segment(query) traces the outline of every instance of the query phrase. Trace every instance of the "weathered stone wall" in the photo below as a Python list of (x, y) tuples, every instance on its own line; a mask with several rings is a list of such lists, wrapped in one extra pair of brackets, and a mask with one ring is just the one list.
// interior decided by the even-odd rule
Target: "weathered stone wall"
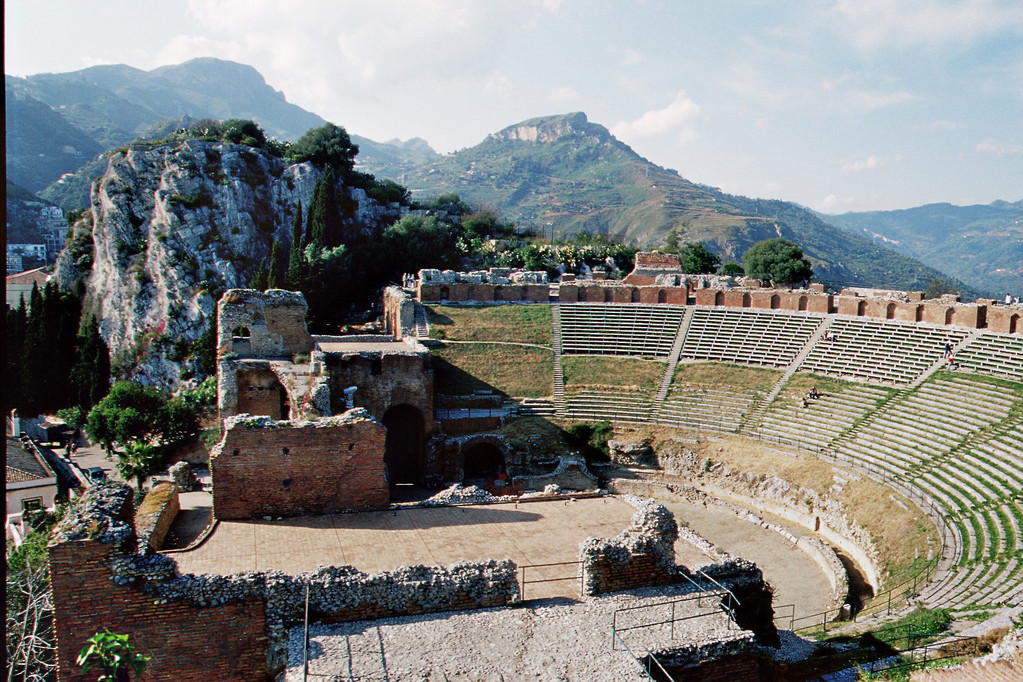
[(367, 575), (349, 566), (321, 568), (315, 572), (292, 576), (276, 572), (254, 572), (230, 575), (178, 575), (174, 561), (165, 555), (137, 553), (132, 517), (131, 490), (125, 486), (110, 483), (90, 488), (52, 532), (49, 553), (59, 680), (63, 682), (93, 680), (97, 674), (82, 675), (73, 661), (89, 637), (105, 628), (127, 636), (142, 655), (151, 657), (144, 679), (160, 681), (266, 681), (284, 668), (287, 652), (287, 629), (302, 622), (305, 592), (308, 587), (311, 618), (316, 622), (341, 622), (470, 608), (484, 608), (516, 604), (520, 598), (516, 566), (510, 561), (459, 562), (445, 568), (416, 566)]
[(408, 405), (420, 410), (424, 419), (425, 433), (434, 432), (434, 419), (433, 400), (434, 376), (427, 352), (411, 352), (407, 353), (355, 353), (339, 355), (333, 354), (327, 356), (325, 361), (330, 380), (331, 410), (336, 413), (344, 410), (344, 389), (350, 386), (359, 387), (354, 396), (355, 407), (364, 407), (375, 420), (382, 420), (389, 408), (400, 405)]
[[(289, 357), (298, 353), (307, 353), (313, 349), (313, 339), (308, 333), (305, 320), (308, 307), (302, 293), (273, 289), (263, 292), (247, 289), (231, 289), (224, 294), (218, 304), (218, 357), (232, 352), (241, 357)], [(240, 328), (249, 331), (248, 342), (236, 342), (234, 332)]]
[(614, 538), (589, 538), (581, 544), (580, 553), (583, 593), (588, 596), (643, 587), (671, 584), (680, 580), (675, 564), (674, 543), (678, 537), (678, 527), (672, 514), (667, 508), (652, 501), (626, 498), (638, 508), (628, 529)]
[(210, 463), (213, 486), (213, 506), (216, 517), (222, 520), (257, 518), (263, 516), (296, 516), (332, 513), (349, 509), (385, 507), (389, 500), (384, 464), (385, 429), (363, 409), (354, 409), (342, 415), (309, 422), (285, 422), (239, 415), (226, 420), (224, 439), (212, 449)]
[(385, 288), (383, 300), (385, 331), (397, 340), (415, 335), (415, 299), (404, 290), (395, 286)]

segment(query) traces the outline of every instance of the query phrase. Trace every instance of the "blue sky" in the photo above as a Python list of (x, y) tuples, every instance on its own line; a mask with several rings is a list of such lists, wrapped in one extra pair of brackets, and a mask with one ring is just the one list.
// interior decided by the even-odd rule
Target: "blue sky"
[(441, 153), (471, 146), (497, 130), (527, 118), (581, 110), (653, 162), (679, 171), (685, 178), (748, 196), (786, 199), (828, 212), (896, 209), (943, 201), (958, 204), (1023, 199), (1023, 3), (1010, 0), (823, 0), (812, 2), (541, 0), (210, 0), (83, 3), (79, 0), (5, 1), (5, 72), (14, 75), (69, 71), (104, 63), (123, 63), (146, 69), (208, 55), (252, 65), (290, 101), (372, 140), (422, 137)]

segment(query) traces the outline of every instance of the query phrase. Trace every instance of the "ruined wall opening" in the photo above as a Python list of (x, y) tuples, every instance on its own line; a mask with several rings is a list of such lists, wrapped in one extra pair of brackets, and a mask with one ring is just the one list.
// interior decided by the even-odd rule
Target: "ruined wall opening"
[(924, 315), (924, 310), (923, 306), (917, 305), (915, 312), (915, 322), (922, 322)]
[(251, 351), (251, 334), (248, 327), (238, 326), (232, 332), (232, 351), (239, 355), (248, 355)]
[(440, 289), (440, 293), (439, 295), (441, 300), (446, 300), (450, 299), (450, 289), (446, 286), (442, 286)]
[(886, 319), (894, 319), (896, 310), (896, 304), (893, 302), (887, 304), (886, 309)]
[(425, 421), (421, 411), (411, 405), (404, 404), (391, 407), (384, 414), (381, 421), (386, 429), (384, 459), (388, 482), (393, 487), (397, 485), (417, 485), (421, 478), (425, 439)]
[(631, 302), (635, 303), (639, 303), (641, 300), (640, 292), (638, 288), (632, 288), (631, 293)]
[(587, 302), (586, 292), (586, 288), (582, 286), (578, 287), (577, 302)]
[(252, 369), (248, 370), (240, 369), (237, 374), (238, 400), (237, 414), (245, 413), (285, 420), (290, 418), (290, 405), (287, 392), (275, 374), (268, 369)]
[(771, 296), (770, 301), (770, 309), (780, 309), (780, 297), (776, 294)]
[(798, 300), (798, 311), (806, 311), (808, 308), (808, 296), (800, 296)]
[(1020, 315), (1016, 314), (1012, 314), (1009, 319), (1008, 329), (1008, 333), (1012, 334), (1017, 332), (1019, 328)]
[(481, 442), (473, 445), (465, 451), (463, 465), (464, 481), (468, 482), (472, 480), (493, 479), (500, 473), (504, 471), (505, 459), (501, 450), (496, 444), (489, 442)]
[(662, 304), (667, 302), (667, 292), (663, 289), (658, 290), (658, 304)]
[(715, 293), (714, 306), (725, 306), (725, 299), (724, 292), (720, 291)]
[(613, 293), (611, 289), (604, 289), (604, 302), (609, 303), (613, 302)]
[(944, 322), (945, 325), (952, 325), (954, 321), (955, 312), (954, 308), (949, 308), (945, 311)]
[(866, 301), (861, 301), (857, 302), (856, 316), (864, 316), (866, 313)]

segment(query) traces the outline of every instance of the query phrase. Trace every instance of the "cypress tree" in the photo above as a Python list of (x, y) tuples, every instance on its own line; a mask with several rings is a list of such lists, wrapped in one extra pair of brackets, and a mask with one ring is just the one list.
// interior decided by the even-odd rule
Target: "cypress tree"
[(292, 236), (287, 274), (287, 283), (290, 288), (296, 290), (301, 289), (305, 266), (302, 237), (302, 208), (300, 202), (297, 207), (292, 221)]
[(265, 291), (268, 287), (268, 273), (265, 260), (253, 275), (250, 284), (250, 288), (260, 291)]
[(341, 228), (339, 210), (335, 187), (335, 178), (333, 170), (328, 167), (316, 185), (309, 208), (307, 236), (308, 243), (313, 244), (317, 250), (341, 245)]
[(267, 287), (273, 289), (279, 289), (286, 286), (285, 276), (286, 277), (285, 257), (279, 240), (275, 240), (272, 247), (267, 282)]
[(109, 389), (110, 367), (109, 351), (99, 332), (99, 325), (93, 315), (82, 327), (76, 339), (76, 361), (70, 372), (70, 380), (73, 394), (78, 405), (87, 410), (105, 396)]

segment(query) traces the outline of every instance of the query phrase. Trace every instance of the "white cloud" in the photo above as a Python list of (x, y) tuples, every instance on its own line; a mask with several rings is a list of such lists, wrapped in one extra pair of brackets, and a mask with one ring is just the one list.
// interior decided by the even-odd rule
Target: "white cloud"
[(556, 105), (566, 105), (579, 101), (579, 94), (576, 89), (570, 86), (552, 87), (548, 92), (547, 99), (552, 103)]
[(625, 57), (623, 58), (622, 65), (629, 66), (635, 65), (643, 61), (643, 57), (635, 50), (630, 48), (626, 50)]
[(1016, 145), (1002, 143), (997, 140), (992, 139), (988, 139), (978, 143), (974, 149), (979, 152), (995, 154), (999, 156), (1012, 155), (1023, 153), (1023, 149)]
[(634, 121), (630, 122), (621, 121), (611, 128), (612, 134), (625, 141), (632, 139), (668, 134), (674, 134), (679, 144), (683, 145), (695, 140), (701, 127), (702, 119), (700, 106), (686, 96), (685, 90), (677, 93), (672, 103), (661, 109), (647, 111)]
[(491, 96), (503, 97), (507, 95), (513, 90), (513, 86), (510, 80), (502, 71), (494, 71), (487, 77), (483, 88), (485, 93)]
[(858, 172), (876, 169), (886, 165), (899, 162), (903, 159), (901, 154), (897, 154), (889, 157), (884, 157), (873, 155), (869, 155), (863, 159), (852, 161), (842, 165), (841, 170), (848, 172)]
[(832, 193), (825, 196), (818, 204), (815, 210), (827, 213), (832, 213), (849, 210), (857, 203), (853, 197), (840, 197)]
[(838, 0), (828, 14), (839, 32), (846, 35), (850, 43), (863, 51), (874, 52), (886, 47), (970, 45), (986, 37), (1007, 33), (1023, 34), (1023, 6), (1013, 0)]
[(930, 126), (933, 130), (949, 131), (963, 128), (962, 124), (958, 122), (949, 120), (935, 120)]

